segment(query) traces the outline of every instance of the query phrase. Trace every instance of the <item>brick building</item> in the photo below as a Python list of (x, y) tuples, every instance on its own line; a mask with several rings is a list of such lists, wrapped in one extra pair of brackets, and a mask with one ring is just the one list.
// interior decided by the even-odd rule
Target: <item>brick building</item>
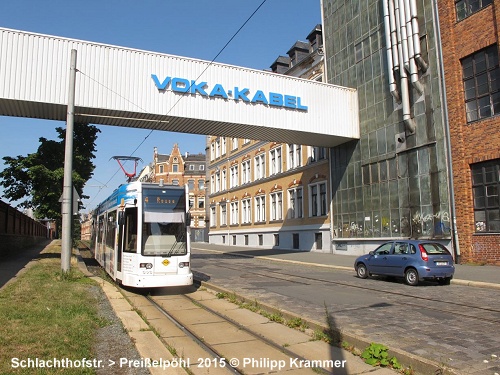
[(486, 0), (473, 1), (465, 0), (446, 0), (438, 2), (439, 21), (441, 30), (442, 49), (448, 113), (448, 120), (450, 129), (457, 226), (462, 260), (466, 261), (495, 263), (500, 265), (500, 116), (500, 76), (498, 50), (499, 32), (498, 20), (500, 16), (500, 1)]
[[(331, 240), (330, 233), (330, 203), (329, 160), (326, 148), (234, 138), (211, 136), (206, 138), (209, 157), (208, 169), (209, 193), (208, 207), (210, 227), (208, 240), (212, 243), (231, 245), (242, 245), (329, 252)], [(279, 56), (271, 66), (272, 72), (323, 82), (323, 62), (321, 25), (317, 25), (307, 37), (307, 42), (298, 41), (291, 47), (286, 56)]]
[[(206, 158), (204, 154), (193, 154), (185, 153), (183, 156), (180, 150), (178, 144), (175, 143), (170, 154), (159, 154), (156, 146), (154, 149), (153, 161), (152, 166), (151, 181), (157, 183), (161, 180), (166, 184), (188, 186), (189, 192), (189, 205), (192, 218), (191, 228), (205, 228), (205, 198)], [(200, 241), (200, 238), (195, 239)]]

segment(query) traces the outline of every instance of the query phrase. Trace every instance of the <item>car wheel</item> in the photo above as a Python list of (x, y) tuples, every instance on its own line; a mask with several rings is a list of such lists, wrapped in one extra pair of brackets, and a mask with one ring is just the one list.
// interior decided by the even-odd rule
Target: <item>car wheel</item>
[(419, 285), (418, 284), (419, 280), (418, 273), (415, 268), (410, 268), (406, 270), (405, 275), (405, 281), (408, 285), (413, 286)]
[(361, 263), (359, 264), (358, 264), (356, 269), (357, 275), (358, 277), (362, 279), (366, 279), (368, 276), (368, 274), (366, 266), (362, 263)]
[(442, 278), (444, 279), (439, 279), (438, 281), (439, 285), (450, 285), (451, 281), (451, 278)]

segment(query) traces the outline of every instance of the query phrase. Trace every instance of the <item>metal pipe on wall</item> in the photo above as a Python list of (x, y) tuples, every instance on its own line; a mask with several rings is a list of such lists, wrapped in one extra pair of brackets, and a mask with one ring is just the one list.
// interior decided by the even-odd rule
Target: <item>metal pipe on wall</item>
[(390, 21), (389, 8), (388, 0), (383, 0), (384, 24), (384, 30), (386, 46), (386, 51), (388, 66), (388, 72), (387, 70), (389, 85), (389, 89), (391, 94), (398, 103), (401, 102), (400, 94), (399, 94), (394, 76), (393, 54), (392, 50), (391, 33)]

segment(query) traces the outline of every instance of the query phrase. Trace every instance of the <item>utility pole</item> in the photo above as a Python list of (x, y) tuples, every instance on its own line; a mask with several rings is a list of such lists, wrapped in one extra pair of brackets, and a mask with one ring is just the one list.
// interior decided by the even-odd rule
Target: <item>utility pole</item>
[(72, 177), (73, 151), (74, 108), (75, 98), (76, 74), (76, 69), (77, 51), (72, 48), (71, 53), (70, 75), (69, 84), (67, 115), (67, 122), (65, 140), (65, 151), (64, 172), (62, 206), (62, 238), (61, 261), (61, 268), (64, 273), (70, 271), (70, 263), (72, 251), (72, 234), (71, 230), (73, 218), (72, 199), (73, 192)]

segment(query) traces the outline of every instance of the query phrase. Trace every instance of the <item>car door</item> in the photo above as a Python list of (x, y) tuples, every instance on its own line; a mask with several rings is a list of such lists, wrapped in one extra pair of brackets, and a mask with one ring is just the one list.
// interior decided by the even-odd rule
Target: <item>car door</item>
[(392, 250), (393, 242), (387, 242), (382, 245), (373, 252), (370, 258), (368, 268), (368, 272), (381, 275), (386, 274), (387, 270), (387, 262)]
[(391, 253), (387, 257), (385, 269), (386, 274), (396, 276), (403, 276), (405, 268), (409, 261), (409, 246), (408, 242), (402, 241), (395, 241)]

